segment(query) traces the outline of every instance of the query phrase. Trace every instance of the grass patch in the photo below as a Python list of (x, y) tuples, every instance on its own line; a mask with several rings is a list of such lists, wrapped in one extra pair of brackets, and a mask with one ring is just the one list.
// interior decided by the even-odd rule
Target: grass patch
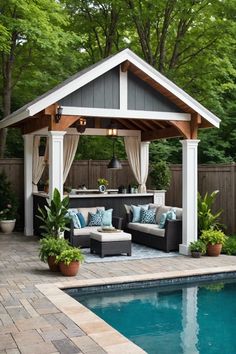
[(235, 235), (233, 236), (229, 236), (227, 240), (223, 246), (222, 251), (222, 253), (229, 255), (236, 255), (236, 237)]

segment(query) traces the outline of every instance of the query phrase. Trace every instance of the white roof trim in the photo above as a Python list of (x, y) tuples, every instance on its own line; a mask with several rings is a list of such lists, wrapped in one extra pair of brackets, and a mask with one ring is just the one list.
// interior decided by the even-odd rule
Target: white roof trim
[(89, 70), (80, 76), (60, 87), (46, 96), (31, 105), (27, 107), (25, 111), (13, 114), (0, 121), (0, 129), (18, 122), (28, 117), (36, 114), (47, 107), (56, 102), (100, 76), (127, 60), (144, 72), (190, 107), (213, 125), (219, 128), (220, 119), (204, 107), (185, 92), (143, 60), (130, 50), (126, 49), (109, 58), (100, 64)]

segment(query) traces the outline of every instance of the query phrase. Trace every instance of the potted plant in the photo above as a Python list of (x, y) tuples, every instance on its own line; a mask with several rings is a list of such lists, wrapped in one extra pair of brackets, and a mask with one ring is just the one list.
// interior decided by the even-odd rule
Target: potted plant
[[(47, 201), (48, 205), (43, 208), (38, 208), (39, 213), (40, 214), (36, 216), (41, 220), (42, 224), (40, 227), (43, 231), (42, 236), (46, 239), (41, 241), (41, 246), (39, 254), (42, 260), (46, 259), (46, 252), (50, 258), (50, 263), (49, 268), (53, 267), (51, 264), (54, 260), (55, 263), (56, 256), (63, 245), (66, 246), (61, 240), (64, 235), (64, 231), (69, 229), (66, 225), (70, 224), (70, 220), (66, 213), (68, 213), (69, 197), (67, 196), (63, 199), (61, 199), (60, 193), (56, 188), (53, 193), (53, 197), (51, 201)], [(52, 254), (57, 253), (54, 255)], [(54, 239), (54, 241), (51, 240)]]
[(193, 258), (200, 258), (201, 256), (202, 255), (206, 253), (206, 245), (203, 241), (199, 240), (198, 240), (194, 242), (191, 242), (189, 247), (191, 254)]
[(49, 267), (50, 270), (54, 272), (59, 271), (59, 267), (58, 263), (54, 262), (56, 261), (56, 256), (57, 256), (63, 251), (69, 247), (68, 241), (63, 238), (59, 238), (59, 239), (53, 237), (47, 236), (49, 237), (44, 237), (39, 241), (40, 243), (40, 249), (39, 256), (41, 260), (41, 261), (46, 262), (48, 263)]
[(84, 258), (82, 252), (79, 248), (69, 247), (61, 252), (56, 258), (56, 262), (60, 263), (59, 264), (60, 269), (61, 273), (65, 276), (75, 276), (78, 272), (80, 264), (80, 262), (83, 262)]
[(159, 190), (165, 190), (169, 187), (171, 179), (171, 174), (170, 169), (166, 161), (161, 161), (151, 164), (150, 169), (151, 184), (152, 188)]
[(0, 222), (1, 228), (3, 232), (8, 234), (12, 232), (14, 229), (16, 221), (17, 213), (18, 203), (16, 195), (12, 189), (11, 184), (7, 179), (5, 172), (1, 172), (0, 175)]
[(98, 186), (99, 192), (104, 193), (106, 191), (108, 184), (109, 184), (107, 179), (103, 178), (98, 178), (97, 182)]
[(210, 256), (219, 256), (221, 252), (222, 248), (222, 244), (223, 246), (227, 239), (227, 238), (225, 234), (221, 231), (219, 230), (209, 229), (211, 230), (204, 230), (201, 235), (200, 239), (206, 244), (207, 251), (207, 255)]

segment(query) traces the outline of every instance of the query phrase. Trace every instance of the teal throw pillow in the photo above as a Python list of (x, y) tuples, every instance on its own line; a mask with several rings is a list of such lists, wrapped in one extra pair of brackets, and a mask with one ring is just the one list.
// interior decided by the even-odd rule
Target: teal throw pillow
[(164, 229), (165, 227), (165, 225), (167, 217), (167, 213), (163, 213), (160, 218), (159, 227), (160, 229)]
[(156, 224), (156, 209), (147, 209), (149, 210), (142, 209), (141, 212), (141, 218), (140, 222), (143, 223), (152, 224)]
[(76, 214), (78, 215), (77, 216), (80, 222), (81, 228), (84, 228), (86, 225), (85, 219), (82, 213), (80, 212)]
[(74, 227), (75, 228), (81, 228), (80, 220), (79, 219), (77, 215), (77, 211), (76, 209), (72, 210), (74, 209), (69, 209), (67, 214), (69, 218), (73, 221)]
[(167, 215), (166, 219), (169, 220), (176, 220), (176, 209), (172, 209), (174, 208), (170, 209), (167, 213)]
[(113, 209), (109, 209), (101, 212), (102, 214), (102, 226), (112, 226), (112, 215)]
[(102, 224), (102, 211), (98, 210), (97, 211), (95, 214), (90, 212), (88, 214), (88, 226), (101, 226)]
[(148, 205), (142, 205), (134, 206), (136, 205), (131, 205), (131, 209), (133, 214), (132, 223), (139, 223), (141, 218), (141, 209), (143, 209), (147, 210), (148, 209)]

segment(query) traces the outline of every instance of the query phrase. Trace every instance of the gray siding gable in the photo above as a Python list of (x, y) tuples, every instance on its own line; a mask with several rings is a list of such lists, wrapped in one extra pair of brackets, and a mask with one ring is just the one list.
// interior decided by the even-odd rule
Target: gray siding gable
[(128, 72), (128, 109), (131, 110), (157, 111), (164, 112), (182, 112), (180, 108), (170, 101), (167, 98), (151, 87), (146, 83), (140, 79), (130, 72)]
[(119, 67), (116, 67), (92, 81), (86, 85), (60, 100), (59, 104), (63, 106), (81, 107), (98, 108), (104, 108), (119, 109)]

